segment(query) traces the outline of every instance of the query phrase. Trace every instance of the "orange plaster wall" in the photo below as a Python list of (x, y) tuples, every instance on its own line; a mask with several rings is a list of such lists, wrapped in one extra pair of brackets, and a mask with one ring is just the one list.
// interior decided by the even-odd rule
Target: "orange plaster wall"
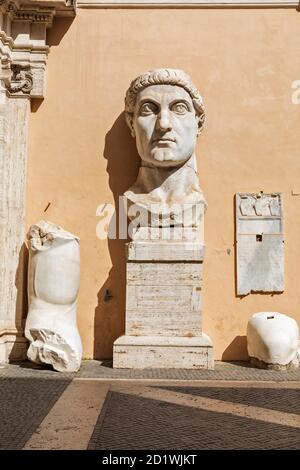
[[(209, 205), (205, 220), (206, 253), (203, 302), (204, 330), (214, 341), (216, 359), (246, 359), (245, 339), (247, 320), (255, 312), (276, 310), (292, 316), (299, 321), (300, 304), (299, 283), (300, 237), (300, 197), (291, 192), (300, 193), (300, 105), (291, 104), (292, 82), (300, 78), (300, 59), (297, 47), (300, 30), (300, 14), (293, 10), (278, 9), (180, 10), (154, 9), (89, 10), (78, 9), (76, 20), (57, 19), (47, 38), (51, 48), (47, 69), (46, 97), (42, 104), (33, 104), (31, 116), (27, 206), (27, 226), (43, 217), (80, 236), (82, 272), (78, 311), (79, 326), (83, 341), (85, 357), (107, 358), (112, 356), (112, 343), (124, 331), (125, 291), (125, 268), (124, 241), (100, 240), (96, 237), (97, 207), (104, 203), (114, 204), (114, 199), (134, 182), (138, 166), (136, 150), (122, 117), (124, 94), (132, 78), (151, 68), (165, 66), (182, 68), (190, 74), (204, 96), (207, 113), (207, 123), (198, 145), (198, 162), (200, 181)], [(285, 261), (286, 292), (279, 295), (252, 294), (242, 299), (235, 297), (234, 221), (234, 193), (261, 190), (283, 192), (286, 254)], [(108, 288), (112, 297), (104, 296)]]

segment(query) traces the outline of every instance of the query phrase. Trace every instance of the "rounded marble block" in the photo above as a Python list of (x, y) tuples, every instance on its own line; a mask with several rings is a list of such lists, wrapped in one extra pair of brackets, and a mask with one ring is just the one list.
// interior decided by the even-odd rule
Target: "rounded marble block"
[(299, 367), (299, 329), (295, 320), (283, 314), (276, 312), (261, 312), (253, 315), (250, 319), (247, 326), (247, 344), (249, 357), (262, 362), (269, 366), (286, 366)]
[(29, 254), (28, 287), (29, 309), (25, 327), (25, 336), (31, 342), (27, 354), (28, 358), (35, 363), (44, 363), (52, 365), (54, 369), (58, 371), (71, 372), (79, 369), (82, 356), (82, 345), (76, 322), (77, 304), (77, 298), (80, 280), (80, 255), (79, 238), (66, 231), (50, 222), (41, 221), (31, 227), (27, 235)]

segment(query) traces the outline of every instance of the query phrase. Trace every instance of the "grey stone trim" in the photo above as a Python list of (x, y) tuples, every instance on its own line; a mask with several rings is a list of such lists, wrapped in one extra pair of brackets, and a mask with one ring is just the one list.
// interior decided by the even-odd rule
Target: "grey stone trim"
[(299, 0), (189, 0), (185, 1), (179, 0), (78, 0), (76, 4), (77, 8), (235, 8), (233, 7), (242, 8), (295, 8), (299, 7)]

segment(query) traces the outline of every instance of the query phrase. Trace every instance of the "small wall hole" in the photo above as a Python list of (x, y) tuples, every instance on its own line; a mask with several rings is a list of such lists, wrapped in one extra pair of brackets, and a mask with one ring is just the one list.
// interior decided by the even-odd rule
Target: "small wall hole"
[(257, 234), (256, 237), (256, 241), (258, 242), (262, 242), (262, 234)]

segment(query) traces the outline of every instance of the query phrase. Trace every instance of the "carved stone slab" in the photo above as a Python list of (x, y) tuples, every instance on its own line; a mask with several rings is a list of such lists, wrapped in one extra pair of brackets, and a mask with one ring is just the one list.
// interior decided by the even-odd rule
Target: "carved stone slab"
[(210, 369), (214, 367), (212, 342), (202, 331), (202, 277), (204, 253), (204, 246), (196, 242), (179, 242), (147, 241), (141, 240), (130, 242), (127, 247), (127, 274), (125, 335), (117, 339), (114, 343), (113, 361), (115, 368), (177, 368), (196, 369), (201, 368)]
[(282, 199), (280, 193), (271, 193), (267, 194), (261, 193), (256, 194), (250, 193), (236, 193), (236, 230), (237, 254), (236, 258), (237, 264), (237, 295), (246, 295), (252, 292), (282, 292), (284, 289), (284, 245), (282, 211)]
[(130, 368), (134, 369), (155, 368), (163, 369), (167, 368), (196, 369), (214, 369), (213, 346), (211, 339), (204, 332), (201, 336), (193, 337), (187, 337), (145, 336), (122, 336), (115, 341), (114, 346), (114, 367), (119, 368)]
[(205, 247), (202, 243), (178, 242), (160, 242), (140, 241), (138, 242), (130, 242), (127, 246), (127, 257), (128, 261), (168, 261), (172, 262), (176, 261), (193, 262), (201, 262), (204, 258)]
[(126, 334), (133, 335), (158, 335), (191, 337), (201, 335), (201, 296), (202, 274), (202, 263), (131, 263), (127, 262), (127, 289), (126, 312)]

